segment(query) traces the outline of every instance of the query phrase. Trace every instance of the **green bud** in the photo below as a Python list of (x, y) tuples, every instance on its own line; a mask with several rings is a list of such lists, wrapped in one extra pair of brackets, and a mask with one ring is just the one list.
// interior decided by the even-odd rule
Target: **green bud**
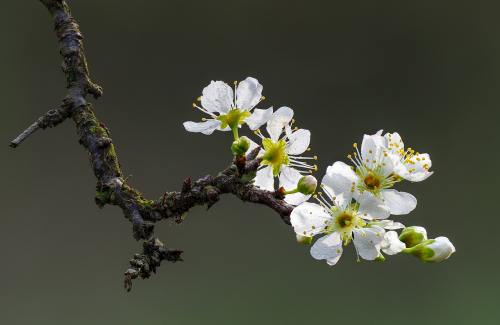
[(426, 240), (419, 244), (411, 248), (404, 249), (403, 252), (410, 254), (418, 258), (424, 262), (441, 262), (447, 259), (456, 251), (454, 246), (447, 237), (438, 237), (435, 239)]
[(240, 156), (245, 154), (249, 148), (250, 146), (250, 140), (245, 136), (241, 137), (240, 137), (232, 143), (231, 148), (232, 153), (236, 156)]
[(304, 236), (296, 234), (297, 242), (304, 245), (310, 245), (312, 242), (313, 237)]
[(309, 195), (314, 193), (316, 189), (317, 185), (317, 181), (315, 177), (311, 175), (306, 175), (308, 176), (303, 176), (298, 182), (297, 187), (297, 191), (305, 195)]
[(375, 258), (375, 261), (381, 262), (385, 262), (386, 260), (386, 259), (381, 253), (379, 256)]
[(418, 226), (412, 226), (404, 229), (401, 233), (399, 237), (399, 240), (405, 243), (407, 248), (409, 248), (417, 245), (426, 240), (427, 240), (427, 233), (425, 229), (425, 228)]

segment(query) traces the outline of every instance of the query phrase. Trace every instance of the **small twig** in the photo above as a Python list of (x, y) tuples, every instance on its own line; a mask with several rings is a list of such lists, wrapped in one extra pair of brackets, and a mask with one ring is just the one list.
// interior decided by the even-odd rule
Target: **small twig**
[(37, 131), (40, 127), (38, 121), (32, 124), (27, 128), (19, 135), (14, 139), (11, 141), (10, 146), (13, 148), (15, 148), (26, 139), (31, 135)]
[(10, 146), (13, 148), (15, 148), (21, 144), (25, 140), (39, 129), (43, 129), (50, 128), (54, 127), (58, 125), (70, 116), (68, 108), (63, 104), (61, 108), (50, 110), (42, 116), (35, 122), (32, 124), (13, 140), (11, 141)]

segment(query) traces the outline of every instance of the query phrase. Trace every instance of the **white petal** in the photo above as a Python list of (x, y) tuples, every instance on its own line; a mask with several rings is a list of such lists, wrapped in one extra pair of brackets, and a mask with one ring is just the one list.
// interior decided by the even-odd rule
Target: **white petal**
[(242, 110), (251, 110), (254, 106), (258, 104), (261, 99), (262, 95), (263, 86), (259, 83), (257, 79), (251, 77), (247, 77), (247, 78), (239, 83), (236, 92), (236, 107)]
[(281, 107), (275, 112), (274, 112), (272, 117), (267, 123), (266, 129), (270, 136), (273, 141), (277, 141), (279, 138), (285, 126), (290, 123), (293, 117), (294, 113), (292, 109), (288, 107)]
[(183, 125), (188, 132), (195, 132), (202, 133), (206, 135), (211, 135), (214, 131), (214, 130), (218, 129), (221, 123), (220, 121), (211, 119), (204, 122), (196, 122), (188, 121), (183, 123)]
[(353, 230), (354, 234), (353, 242), (360, 257), (367, 260), (373, 260), (380, 255), (380, 243), (383, 241), (385, 230), (377, 226), (373, 226), (369, 228), (362, 228)]
[(326, 259), (327, 264), (330, 266), (334, 266), (339, 260), (341, 256), (341, 254), (337, 255), (336, 257), (332, 258)]
[(309, 146), (310, 142), (310, 138), (311, 134), (309, 130), (304, 129), (300, 129), (291, 133), (289, 136), (286, 150), (288, 154), (293, 155), (299, 155), (306, 151)]
[(372, 169), (376, 167), (377, 165), (382, 164), (382, 158), (384, 157), (383, 152), (386, 147), (386, 142), (385, 138), (378, 134), (372, 135), (364, 135), (363, 140), (361, 147), (361, 156), (363, 164)]
[(391, 214), (398, 215), (404, 215), (409, 213), (414, 210), (417, 204), (417, 199), (412, 195), (408, 193), (404, 192), (399, 192), (396, 190), (391, 189), (387, 190), (380, 191), (385, 203), (389, 207)]
[(393, 133), (387, 133), (386, 132), (385, 137), (387, 141), (388, 148), (393, 152), (399, 154), (399, 150), (403, 149), (404, 151), (404, 144), (400, 135), (396, 132)]
[(379, 162), (382, 172), (383, 175), (387, 177), (392, 174), (396, 173), (397, 175), (396, 169), (400, 166), (402, 166), (401, 160), (399, 156), (390, 152), (385, 149), (382, 149), (380, 153), (380, 157)]
[(332, 219), (331, 215), (322, 207), (317, 204), (305, 202), (298, 206), (293, 209), (290, 216), (290, 220), (296, 234), (303, 236), (312, 236), (316, 235), (320, 233), (324, 230), (325, 226), (330, 224)]
[(440, 236), (440, 237), (435, 238), (434, 242), (426, 246), (434, 251), (434, 255), (426, 260), (433, 262), (440, 262), (445, 260), (451, 256), (456, 250), (454, 246), (448, 238)]
[(225, 83), (221, 81), (212, 81), (209, 85), (204, 88), (202, 93), (201, 100), (201, 104), (203, 108), (210, 112), (216, 112), (224, 114), (228, 112), (233, 106), (233, 91), (231, 87)]
[(289, 166), (282, 166), (279, 177), (280, 186), (284, 187), (286, 191), (292, 190), (296, 188), (298, 182), (302, 176), (296, 169), (288, 167)]
[(433, 175), (433, 172), (424, 171), (422, 172), (416, 172), (410, 173), (406, 175), (402, 176), (404, 178), (409, 181), (414, 182), (418, 182), (426, 180), (426, 179), (432, 175)]
[[(352, 190), (353, 186), (358, 182), (358, 177), (350, 166), (342, 162), (338, 161), (333, 164), (334, 165), (328, 167), (325, 175), (322, 180), (322, 183), (332, 190), (330, 194), (338, 200), (338, 206), (344, 206), (345, 204), (350, 202), (353, 195)], [(340, 202), (340, 197), (342, 199)]]
[(389, 208), (382, 200), (371, 193), (365, 190), (357, 199), (360, 205), (359, 209), (358, 211), (362, 218), (371, 220), (372, 219), (385, 219), (390, 216), (390, 212), (391, 212)]
[(401, 223), (392, 221), (393, 220), (389, 220), (385, 219), (387, 220), (381, 220), (373, 223), (385, 229), (390, 230), (401, 229), (406, 227)]
[(324, 236), (318, 239), (311, 248), (310, 252), (312, 257), (318, 260), (326, 259), (329, 265), (335, 265), (339, 259), (343, 252), (342, 243), (339, 233), (335, 232), (334, 233)]
[(389, 255), (393, 255), (399, 253), (404, 249), (406, 248), (406, 247), (405, 243), (401, 242), (399, 239), (397, 232), (393, 231), (389, 231), (384, 234), (384, 239), (381, 243), (381, 248), (383, 252)]
[(271, 167), (266, 167), (257, 171), (256, 176), (254, 180), (254, 185), (260, 188), (265, 190), (272, 191), (274, 190), (274, 178), (273, 174), (272, 169)]
[(252, 115), (245, 119), (245, 123), (248, 125), (251, 130), (255, 130), (259, 128), (266, 123), (267, 123), (272, 116), (273, 112), (273, 108), (271, 107), (265, 110), (263, 109), (257, 109), (253, 110)]
[[(283, 166), (280, 173), (279, 177), (280, 187), (282, 187), (287, 191), (295, 189), (297, 186), (298, 181), (302, 178), (302, 175), (296, 170), (287, 166)], [(312, 195), (305, 195), (301, 193), (295, 193), (293, 194), (289, 194), (285, 196), (285, 201), (290, 204), (294, 205), (298, 205), (308, 200)]]
[(400, 176), (410, 181), (415, 182), (419, 182), (424, 180), (431, 176), (434, 173), (427, 170), (432, 167), (432, 162), (428, 154), (419, 154), (413, 156), (409, 161), (405, 162), (404, 166), (408, 172)]
[(293, 193), (295, 194), (290, 194), (286, 195), (284, 199), (287, 203), (292, 205), (295, 206), (299, 205), (307, 201), (312, 196), (310, 195), (305, 195), (301, 193)]

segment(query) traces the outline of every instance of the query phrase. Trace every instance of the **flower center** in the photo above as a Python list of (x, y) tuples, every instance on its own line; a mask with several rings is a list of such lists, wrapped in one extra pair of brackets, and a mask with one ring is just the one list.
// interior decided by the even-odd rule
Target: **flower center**
[(357, 216), (356, 211), (350, 208), (342, 211), (338, 211), (336, 207), (332, 209), (332, 214), (338, 213), (334, 218), (333, 223), (328, 227), (327, 231), (333, 231), (339, 233), (344, 244), (347, 245), (351, 241), (352, 237), (352, 232), (354, 228), (363, 227), (365, 224), (361, 218)]
[(341, 229), (348, 228), (352, 226), (353, 224), (353, 222), (356, 217), (349, 213), (345, 212), (344, 212), (340, 214), (340, 215), (336, 217), (335, 222), (337, 227)]
[(369, 174), (365, 176), (364, 181), (365, 186), (370, 190), (374, 190), (380, 188), (381, 182), (378, 176), (371, 173), (369, 173)]
[(262, 159), (262, 165), (267, 165), (272, 166), (274, 176), (278, 175), (279, 172), (282, 165), (289, 165), (289, 158), (286, 152), (286, 142), (282, 139), (274, 143), (271, 139), (265, 138), (263, 141), (264, 153)]
[(241, 110), (237, 108), (234, 109), (230, 110), (227, 114), (218, 116), (217, 119), (222, 122), (221, 123), (221, 128), (223, 129), (229, 126), (232, 129), (237, 128), (238, 126), (243, 124), (245, 119), (251, 115), (251, 113), (245, 110)]

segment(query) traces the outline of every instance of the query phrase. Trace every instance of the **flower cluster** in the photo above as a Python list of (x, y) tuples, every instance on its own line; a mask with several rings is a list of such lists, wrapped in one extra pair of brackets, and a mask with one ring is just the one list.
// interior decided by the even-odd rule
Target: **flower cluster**
[[(429, 154), (421, 154), (410, 148), (405, 149), (399, 133), (387, 133), (383, 135), (381, 130), (373, 135), (365, 135), (360, 148), (354, 143), (354, 152), (347, 156), (354, 166), (338, 161), (328, 167), (321, 186), (324, 191), (315, 196), (319, 204), (306, 202), (296, 207), (291, 213), (291, 222), (300, 242), (311, 243), (314, 236), (323, 235), (311, 246), (311, 254), (313, 258), (326, 261), (329, 265), (335, 265), (342, 255), (343, 247), (353, 242), (358, 256), (366, 260), (386, 260), (383, 254), (392, 255), (402, 252), (414, 255), (426, 262), (438, 262), (448, 258), (456, 249), (446, 237), (439, 237), (435, 239), (428, 239), (425, 229), (421, 227), (406, 227), (402, 224), (388, 219), (390, 215), (404, 215), (410, 213), (417, 206), (417, 199), (411, 194), (393, 189), (396, 184), (405, 180), (416, 182), (426, 180), (433, 172), (429, 171), (432, 164)], [(395, 231), (404, 228), (400, 235)]]
[[(311, 135), (309, 130), (294, 127), (294, 110), (284, 106), (274, 111), (272, 107), (265, 109), (255, 108), (266, 98), (262, 95), (263, 87), (256, 78), (248, 77), (240, 82), (234, 82), (234, 88), (221, 81), (213, 81), (203, 89), (201, 98), (192, 106), (209, 116), (200, 122), (185, 122), (184, 126), (187, 131), (209, 135), (216, 131), (232, 131), (233, 139), (231, 150), (235, 156), (243, 156), (250, 150), (259, 149), (260, 165), (253, 179), (254, 185), (264, 190), (275, 191), (277, 182), (280, 193), (285, 195), (285, 201), (295, 206), (290, 217), (299, 242), (311, 244), (314, 236), (323, 235), (311, 246), (311, 254), (315, 259), (324, 260), (330, 265), (335, 265), (341, 257), (344, 247), (352, 241), (358, 256), (366, 260), (386, 260), (383, 254), (392, 255), (402, 252), (413, 255), (426, 262), (438, 262), (446, 259), (456, 250), (446, 236), (428, 240), (425, 228), (415, 226), (405, 228), (404, 224), (387, 219), (392, 215), (405, 215), (414, 210), (418, 201), (412, 194), (395, 190), (395, 185), (403, 181), (422, 182), (434, 173), (430, 170), (432, 163), (429, 155), (416, 152), (410, 148), (406, 149), (399, 134), (378, 132), (373, 135), (364, 135), (361, 145), (353, 143), (353, 152), (347, 156), (352, 165), (338, 161), (328, 167), (321, 183), (322, 191), (314, 196), (318, 203), (305, 202), (316, 192), (317, 181), (311, 174), (318, 169), (314, 162), (318, 157), (308, 155)], [(246, 124), (259, 139), (260, 145), (245, 136), (239, 137), (239, 129)]]
[[(308, 174), (318, 169), (316, 165), (309, 162), (317, 160), (316, 156), (303, 155), (309, 148), (311, 134), (309, 130), (292, 127), (294, 112), (290, 107), (282, 107), (274, 111), (272, 107), (265, 109), (255, 108), (259, 103), (266, 98), (262, 96), (263, 87), (256, 78), (248, 77), (244, 81), (234, 83), (234, 90), (227, 84), (221, 81), (213, 81), (203, 89), (202, 96), (198, 98), (200, 105), (194, 103), (193, 107), (210, 116), (198, 123), (189, 121), (184, 123), (185, 130), (192, 132), (198, 132), (208, 135), (212, 134), (215, 130), (226, 131), (232, 131), (234, 139), (231, 149), (234, 155), (244, 155), (247, 151), (260, 147), (259, 157), (261, 161), (261, 165), (255, 176), (254, 185), (265, 190), (275, 190), (275, 180), (278, 179), (279, 187), (285, 195), (285, 201), (293, 205), (297, 205), (309, 199), (316, 189), (316, 180)], [(261, 146), (248, 138), (239, 136), (239, 128), (246, 124), (260, 139)], [(259, 128), (265, 125), (266, 136)]]

